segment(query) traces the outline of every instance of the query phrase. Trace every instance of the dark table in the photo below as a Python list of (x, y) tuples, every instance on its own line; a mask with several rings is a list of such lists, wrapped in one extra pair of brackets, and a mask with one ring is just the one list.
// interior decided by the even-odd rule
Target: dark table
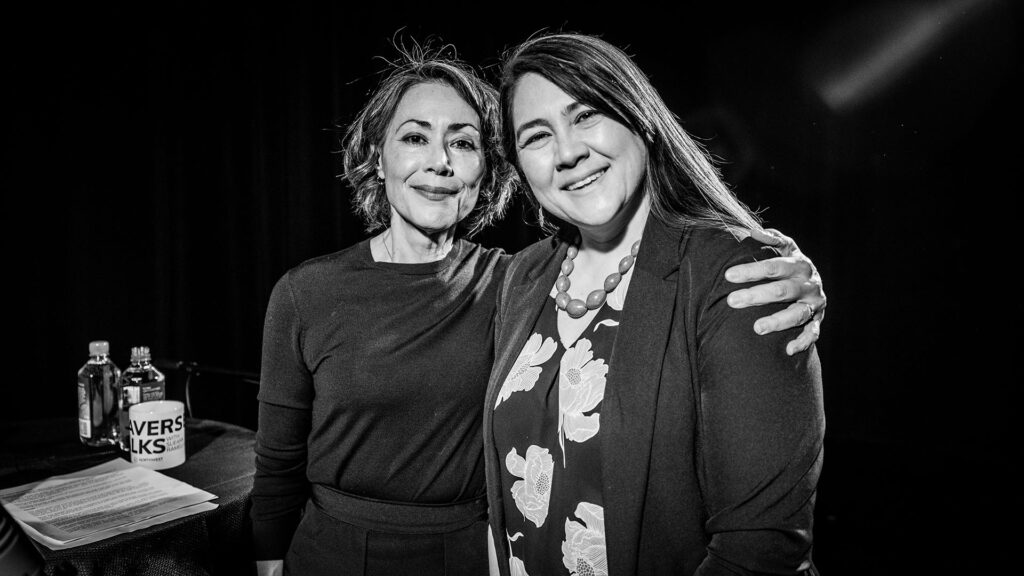
[[(46, 574), (52, 576), (105, 574), (186, 575), (252, 574), (248, 524), (249, 495), (253, 482), (255, 433), (251, 430), (218, 421), (186, 419), (186, 463), (159, 472), (216, 495), (215, 509), (82, 546), (56, 551), (38, 545), (46, 560)], [(116, 448), (93, 449), (82, 445), (77, 439), (77, 420), (72, 417), (0, 423), (0, 488), (6, 488), (88, 468), (120, 456)]]

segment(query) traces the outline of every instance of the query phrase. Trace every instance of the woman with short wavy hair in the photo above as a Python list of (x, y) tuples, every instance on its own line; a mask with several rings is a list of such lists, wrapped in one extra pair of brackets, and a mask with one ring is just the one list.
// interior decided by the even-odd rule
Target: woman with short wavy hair
[(266, 574), (282, 569), (291, 574), (478, 575), (487, 569), (480, 403), (492, 360), (493, 301), (509, 258), (500, 250), (484, 248), (465, 239), (503, 214), (510, 198), (507, 169), (497, 145), (499, 117), (495, 91), (466, 65), (443, 53), (418, 50), (407, 54), (382, 82), (344, 135), (344, 176), (353, 189), (353, 207), (373, 236), (339, 252), (310, 260), (288, 271), (274, 288), (267, 311), (263, 347), (256, 474), (253, 491), (253, 534), (259, 569)]
[(398, 65), (377, 89), (350, 125), (344, 139), (344, 177), (353, 190), (352, 207), (366, 224), (369, 233), (391, 225), (391, 212), (384, 185), (378, 174), (379, 148), (385, 137), (389, 122), (407, 90), (416, 84), (437, 83), (449, 86), (465, 102), (469, 104), (480, 117), (480, 138), (487, 171), (479, 187), (479, 200), (475, 210), (459, 224), (467, 238), (500, 219), (508, 206), (513, 188), (510, 166), (504, 161), (500, 144), (500, 117), (495, 90), (488, 84), (482, 82), (473, 70), (459, 60), (425, 58), (420, 56)]

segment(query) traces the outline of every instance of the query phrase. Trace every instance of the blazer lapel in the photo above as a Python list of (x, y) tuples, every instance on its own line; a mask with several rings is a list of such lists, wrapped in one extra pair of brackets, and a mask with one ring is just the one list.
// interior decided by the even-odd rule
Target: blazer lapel
[[(516, 259), (510, 267), (506, 281), (510, 283), (508, 291), (501, 302), (500, 316), (501, 326), (496, 326), (495, 359), (485, 397), (483, 424), (487, 482), (489, 486), (500, 487), (500, 471), (504, 463), (502, 456), (496, 452), (493, 440), (493, 413), (497, 396), (506, 376), (513, 366), (532, 330), (559, 271), (559, 265), (567, 249), (567, 244), (563, 242), (554, 245), (546, 257), (542, 256), (531, 265), (528, 261), (523, 265), (531, 268), (518, 272)], [(489, 513), (492, 526), (504, 526), (503, 492), (489, 494)], [(509, 567), (505, 534), (495, 534), (500, 574), (508, 574)]]
[(626, 299), (611, 358), (608, 379), (600, 417), (604, 508), (609, 574), (616, 576), (635, 574), (655, 417), (664, 356), (675, 309), (680, 232), (669, 229), (651, 217), (647, 224)]
[(559, 265), (550, 265), (552, 261), (561, 262), (568, 246), (561, 242), (549, 255), (530, 270), (526, 271), (509, 290), (507, 300), (502, 302), (501, 320), (502, 324), (496, 345), (494, 366), (491, 376), (491, 392), (488, 396), (487, 410), (493, 410), (497, 392), (520, 353), (542, 309), (559, 272)]

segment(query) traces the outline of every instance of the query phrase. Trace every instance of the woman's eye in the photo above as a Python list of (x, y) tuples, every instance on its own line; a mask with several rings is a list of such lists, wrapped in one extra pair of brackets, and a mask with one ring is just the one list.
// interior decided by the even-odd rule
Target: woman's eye
[(412, 144), (423, 144), (427, 142), (426, 138), (419, 134), (413, 133), (404, 136), (400, 139), (403, 143)]
[(472, 140), (466, 139), (460, 139), (452, 142), (451, 147), (462, 150), (473, 151), (477, 149), (476, 144)]
[(520, 146), (522, 148), (530, 147), (530, 146), (538, 144), (542, 141), (548, 136), (548, 132), (535, 132), (524, 139)]
[(577, 115), (576, 119), (576, 123), (583, 123), (596, 117), (601, 113), (595, 110), (584, 110)]

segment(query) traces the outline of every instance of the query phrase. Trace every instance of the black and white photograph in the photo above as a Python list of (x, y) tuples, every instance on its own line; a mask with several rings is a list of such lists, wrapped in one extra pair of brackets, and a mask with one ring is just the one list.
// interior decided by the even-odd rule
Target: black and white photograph
[(698, 3), (213, 3), (25, 5), (5, 11), (4, 55), (8, 355), (11, 365), (0, 410), (0, 575), (568, 576), (745, 575), (864, 576), (1003, 573), (1016, 564), (1016, 364), (1020, 308), (1015, 241), (1022, 131), (1022, 6), (1010, 0), (867, 0), (859, 2), (748, 3), (728, 0)]

